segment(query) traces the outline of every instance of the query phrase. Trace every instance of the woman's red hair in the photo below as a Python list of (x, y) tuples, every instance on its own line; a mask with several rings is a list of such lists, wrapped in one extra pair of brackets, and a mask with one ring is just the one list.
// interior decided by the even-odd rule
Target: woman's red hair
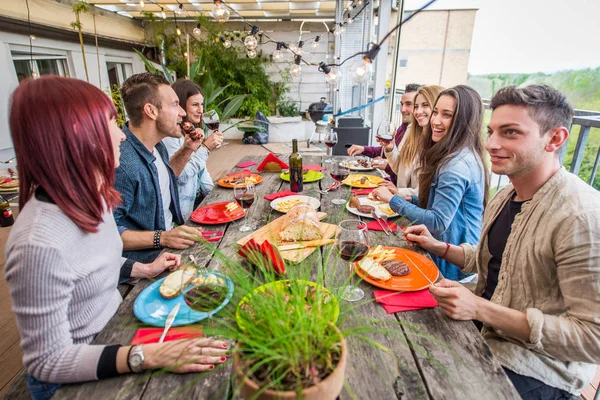
[(113, 188), (115, 177), (115, 159), (108, 124), (109, 118), (117, 118), (116, 109), (108, 96), (96, 87), (84, 81), (56, 76), (47, 76), (35, 80), (29, 79), (22, 82), (12, 95), (10, 118), (11, 134), (17, 157), (20, 183), (20, 193), (19, 208), (23, 208), (38, 186), (42, 187), (62, 211), (81, 229), (88, 232), (96, 232), (106, 207), (113, 207), (121, 200), (118, 192)]

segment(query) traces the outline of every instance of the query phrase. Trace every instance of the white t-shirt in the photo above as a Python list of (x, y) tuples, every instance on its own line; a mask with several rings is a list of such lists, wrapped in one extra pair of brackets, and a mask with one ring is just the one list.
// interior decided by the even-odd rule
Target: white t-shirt
[(153, 153), (155, 156), (155, 160), (154, 162), (157, 168), (159, 179), (159, 183), (161, 195), (163, 206), (165, 225), (165, 230), (169, 230), (173, 229), (173, 219), (172, 214), (170, 210), (171, 201), (170, 184), (170, 178), (168, 170), (158, 151), (154, 149)]

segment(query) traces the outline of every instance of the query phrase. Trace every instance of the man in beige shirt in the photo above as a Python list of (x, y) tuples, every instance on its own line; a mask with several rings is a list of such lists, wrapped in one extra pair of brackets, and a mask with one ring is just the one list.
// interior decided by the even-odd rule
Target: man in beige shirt
[(455, 246), (435, 240), (423, 225), (407, 228), (407, 240), (457, 265), (465, 272), (480, 274), (474, 294), (459, 283), (443, 279), (430, 288), (443, 311), (453, 319), (479, 321), (487, 343), (524, 399), (567, 399), (578, 395), (594, 376), (596, 364), (600, 364), (600, 193), (561, 167), (558, 154), (561, 147), (566, 144), (573, 111), (563, 94), (547, 86), (533, 85), (521, 89), (510, 87), (501, 89), (491, 100), (492, 113), (486, 147), (489, 152), (494, 173), (507, 175), (512, 184), (500, 191), (490, 202), (485, 212), (481, 240), (477, 246), (465, 245)]

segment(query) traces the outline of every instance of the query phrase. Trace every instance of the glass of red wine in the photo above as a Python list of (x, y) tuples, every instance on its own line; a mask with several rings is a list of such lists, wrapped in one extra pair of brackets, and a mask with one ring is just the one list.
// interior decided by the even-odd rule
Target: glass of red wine
[[(207, 129), (211, 131), (213, 133), (219, 130), (220, 124), (220, 119), (218, 114), (215, 110), (211, 110), (206, 112), (203, 114), (203, 121)], [(219, 148), (229, 143), (225, 142), (224, 142), (220, 144), (220, 145), (216, 147)]]
[[(368, 231), (366, 224), (362, 221), (358, 220), (345, 220), (339, 223), (339, 230), (337, 238), (337, 250), (340, 257), (349, 263), (351, 276), (353, 282), (354, 274), (354, 263), (363, 259), (367, 254), (369, 250), (369, 243), (367, 235)], [(359, 301), (364, 297), (364, 291), (356, 286), (352, 284), (345, 286), (341, 295), (342, 299), (350, 302)]]
[(341, 182), (349, 176), (350, 172), (348, 168), (342, 165), (334, 164), (331, 168), (330, 173), (331, 177), (340, 184), (340, 197), (332, 199), (332, 203), (338, 205), (342, 205), (346, 203), (346, 200), (342, 196), (341, 186)]
[(325, 160), (324, 159), (324, 163), (332, 163), (334, 162), (332, 151), (333, 153), (333, 148), (338, 142), (338, 137), (337, 132), (336, 132), (329, 128), (326, 134), (325, 135), (324, 142), (328, 148), (327, 153), (328, 151), (328, 156), (330, 156), (331, 157)]
[(243, 208), (244, 212), (244, 224), (238, 229), (242, 232), (245, 232), (255, 230), (256, 226), (248, 225), (248, 212), (256, 197), (255, 188), (254, 184), (244, 181), (235, 182), (233, 190), (234, 190), (234, 197), (237, 203)]

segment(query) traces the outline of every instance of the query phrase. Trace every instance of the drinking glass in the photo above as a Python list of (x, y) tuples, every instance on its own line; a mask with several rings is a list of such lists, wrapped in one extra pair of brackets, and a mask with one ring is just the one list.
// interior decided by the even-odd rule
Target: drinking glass
[(365, 222), (358, 220), (345, 220), (339, 223), (339, 232), (336, 239), (338, 253), (341, 258), (349, 263), (350, 271), (352, 279), (352, 284), (345, 286), (341, 296), (342, 299), (350, 302), (359, 301), (364, 297), (364, 290), (354, 286), (354, 263), (363, 259), (367, 254), (369, 250), (369, 243), (367, 235), (368, 230)]
[[(203, 121), (208, 130), (212, 131), (212, 133), (213, 133), (219, 130), (220, 122), (219, 116), (217, 112), (215, 110), (211, 110), (206, 112), (203, 114)], [(216, 147), (219, 148), (223, 146), (229, 144), (226, 142), (224, 142), (220, 145)]]
[(335, 180), (340, 183), (340, 194), (338, 198), (332, 199), (332, 203), (338, 205), (342, 205), (346, 203), (346, 200), (342, 197), (341, 182), (349, 176), (350, 172), (348, 168), (342, 165), (337, 164), (333, 164), (330, 173), (331, 177)]
[(239, 182), (235, 182), (233, 190), (234, 192), (234, 197), (237, 203), (243, 208), (244, 212), (244, 223), (239, 229), (241, 232), (245, 232), (255, 230), (256, 226), (248, 225), (248, 212), (256, 197), (255, 186), (249, 182), (241, 181)]
[(330, 156), (331, 157), (325, 160), (324, 159), (324, 163), (333, 163), (334, 159), (332, 158), (333, 154), (333, 148), (338, 142), (338, 137), (337, 132), (336, 132), (329, 128), (326, 134), (325, 135), (324, 142), (328, 148), (327, 150), (328, 156)]

